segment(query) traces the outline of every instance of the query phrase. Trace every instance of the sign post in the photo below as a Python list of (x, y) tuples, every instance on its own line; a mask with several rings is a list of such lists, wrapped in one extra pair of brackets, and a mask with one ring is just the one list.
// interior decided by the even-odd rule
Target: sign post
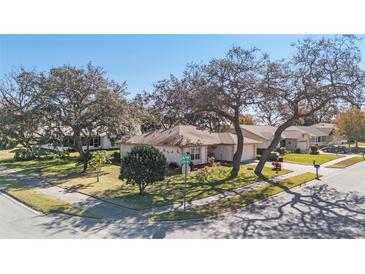
[(182, 171), (184, 175), (184, 187), (183, 204), (183, 209), (185, 212), (186, 198), (186, 190), (187, 176), (190, 172), (190, 167), (189, 165), (191, 161), (191, 158), (189, 154), (183, 154), (181, 158), (182, 167)]

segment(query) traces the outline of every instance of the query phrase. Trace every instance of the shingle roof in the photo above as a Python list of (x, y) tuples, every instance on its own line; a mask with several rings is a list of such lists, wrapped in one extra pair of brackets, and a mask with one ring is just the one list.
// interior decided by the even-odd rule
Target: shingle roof
[(245, 129), (266, 140), (270, 140), (273, 137), (276, 130), (276, 127), (263, 125), (241, 125), (241, 128)]
[(336, 126), (336, 125), (332, 123), (328, 123), (324, 122), (322, 123), (318, 123), (311, 126), (313, 126), (318, 128), (321, 127), (335, 128)]
[(302, 139), (304, 132), (296, 130), (285, 130), (282, 134), (282, 138), (287, 139)]
[(294, 126), (290, 127), (286, 130), (297, 130), (301, 131), (305, 133), (307, 133), (311, 136), (315, 136), (313, 137), (320, 136), (328, 136), (332, 130), (331, 131), (327, 131), (323, 128), (318, 128), (311, 126)]
[[(325, 127), (305, 126), (291, 126), (286, 129), (282, 134), (282, 138), (298, 139), (302, 137), (302, 134), (308, 134), (311, 136), (328, 136), (332, 132), (333, 128), (331, 127)], [(256, 125), (241, 125), (241, 129), (242, 128), (266, 140), (271, 140), (273, 137), (277, 128), (272, 126)]]
[[(207, 145), (230, 144), (237, 144), (237, 138), (235, 134), (229, 133), (211, 133), (206, 130), (200, 130), (193, 126), (182, 125), (178, 125), (170, 129), (162, 129), (150, 132), (132, 137), (125, 142), (121, 141), (116, 142), (119, 144), (145, 144), (165, 146), (178, 146), (201, 145)], [(258, 141), (247, 138), (244, 138), (244, 144), (252, 144), (259, 143)]]
[(325, 133), (325, 135), (329, 135), (336, 129), (333, 127), (318, 127), (316, 128)]

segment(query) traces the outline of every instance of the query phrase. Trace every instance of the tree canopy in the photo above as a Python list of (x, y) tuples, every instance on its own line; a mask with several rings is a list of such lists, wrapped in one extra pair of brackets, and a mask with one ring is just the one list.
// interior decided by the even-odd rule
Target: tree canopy
[(91, 138), (97, 134), (106, 133), (110, 137), (119, 138), (131, 131), (135, 130), (139, 123), (138, 114), (135, 110), (138, 106), (127, 100), (126, 83), (118, 83), (107, 78), (102, 68), (88, 64), (85, 69), (71, 66), (64, 66), (53, 68), (46, 72), (37, 72), (21, 70), (6, 77), (0, 87), (1, 101), (1, 134), (16, 138), (17, 142), (30, 149), (33, 145), (48, 144), (53, 144), (57, 146), (62, 146), (67, 138), (72, 137), (74, 149), (79, 152), (84, 164), (84, 171), (86, 170), (90, 156), (89, 147)]
[(330, 105), (338, 105), (348, 103), (354, 105), (361, 105), (364, 101), (364, 96), (365, 76), (364, 71), (360, 69), (359, 65), (361, 58), (360, 51), (356, 44), (357, 40), (355, 36), (337, 36), (333, 38), (311, 39), (300, 40), (295, 44), (296, 52), (289, 60), (284, 60), (277, 62), (272, 62), (267, 68), (266, 75), (261, 86), (261, 93), (264, 94), (274, 110), (279, 116), (281, 121), (278, 126), (273, 139), (269, 146), (263, 153), (259, 163), (256, 167), (255, 173), (261, 175), (262, 170), (271, 152), (280, 143), (281, 133), (288, 127), (299, 121), (300, 118), (308, 117), (320, 111)]
[[(365, 113), (358, 108), (354, 107), (338, 114), (336, 120), (337, 129), (337, 133), (339, 136), (347, 138), (347, 140), (355, 140), (356, 144), (356, 147), (358, 147), (358, 140), (365, 139)], [(349, 144), (350, 146), (350, 141)]]

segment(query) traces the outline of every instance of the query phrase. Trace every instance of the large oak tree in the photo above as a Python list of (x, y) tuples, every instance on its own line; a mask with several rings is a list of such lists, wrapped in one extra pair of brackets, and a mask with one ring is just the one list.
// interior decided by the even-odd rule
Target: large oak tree
[[(64, 66), (51, 69), (49, 73), (43, 75), (41, 97), (42, 105), (48, 109), (44, 114), (47, 118), (48, 123), (43, 126), (49, 135), (63, 136), (71, 134), (73, 138), (74, 148), (79, 152), (84, 164), (84, 171), (86, 171), (90, 157), (89, 147), (91, 138), (97, 134), (105, 132), (114, 137), (120, 137), (135, 126), (135, 113), (132, 106), (125, 98), (126, 92), (125, 84), (119, 84), (106, 78), (105, 73), (102, 68), (93, 66), (89, 63), (86, 68), (78, 68), (71, 66)], [(87, 143), (83, 144), (82, 140)]]
[[(279, 113), (282, 121), (278, 126), (273, 139), (268, 148), (264, 151), (260, 160), (255, 170), (256, 174), (261, 176), (262, 170), (272, 150), (276, 148), (280, 141), (282, 132), (302, 118), (311, 116), (322, 109), (331, 104), (340, 104), (344, 102), (348, 102), (354, 105), (362, 104), (364, 99), (364, 72), (360, 69), (359, 65), (361, 58), (360, 51), (356, 44), (357, 40), (355, 36), (337, 36), (333, 38), (323, 38), (318, 40), (310, 39), (306, 39), (299, 41), (295, 44), (296, 52), (290, 60), (273, 63), (269, 66), (261, 88), (261, 92), (270, 102), (275, 111)], [(267, 111), (267, 109), (262, 109), (261, 111)]]
[(219, 59), (215, 59), (204, 65), (193, 65), (185, 72), (184, 81), (188, 87), (188, 101), (193, 113), (198, 113), (202, 112), (213, 113), (222, 117), (231, 123), (237, 136), (237, 148), (233, 160), (233, 165), (231, 177), (236, 177), (239, 171), (243, 151), (244, 137), (240, 125), (240, 116), (247, 108), (260, 102), (264, 99), (259, 92), (263, 77), (263, 73), (266, 68), (268, 60), (267, 56), (255, 48), (249, 49), (245, 49), (238, 47), (234, 47), (227, 53), (226, 57)]

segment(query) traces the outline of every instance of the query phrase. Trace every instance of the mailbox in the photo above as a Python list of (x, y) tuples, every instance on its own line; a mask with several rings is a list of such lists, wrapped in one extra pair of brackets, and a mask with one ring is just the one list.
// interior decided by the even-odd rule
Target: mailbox
[(319, 179), (319, 173), (318, 173), (320, 166), (318, 163), (317, 165), (315, 160), (313, 160), (313, 166), (315, 167), (316, 171), (316, 179)]

